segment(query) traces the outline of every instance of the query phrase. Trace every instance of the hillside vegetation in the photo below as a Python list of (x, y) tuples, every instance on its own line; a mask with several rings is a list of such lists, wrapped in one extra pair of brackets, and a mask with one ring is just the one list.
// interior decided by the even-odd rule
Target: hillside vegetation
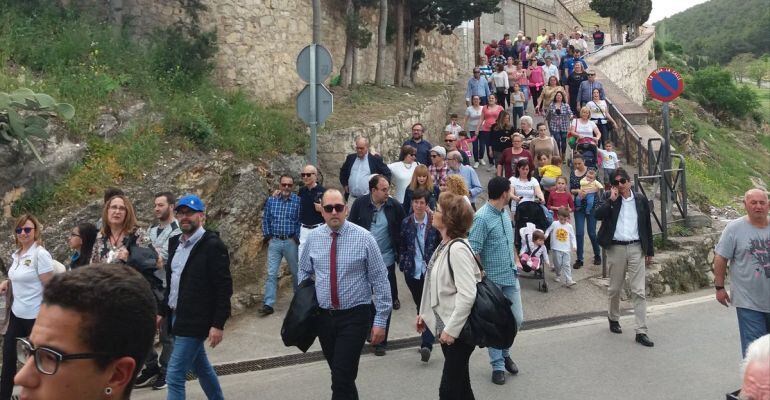
[(704, 62), (711, 64), (717, 63), (725, 64), (739, 53), (752, 53), (758, 56), (770, 52), (770, 2), (766, 0), (712, 0), (688, 9), (656, 23), (656, 36), (663, 41), (671, 40), (681, 45), (685, 53), (693, 57), (698, 56), (705, 57)]

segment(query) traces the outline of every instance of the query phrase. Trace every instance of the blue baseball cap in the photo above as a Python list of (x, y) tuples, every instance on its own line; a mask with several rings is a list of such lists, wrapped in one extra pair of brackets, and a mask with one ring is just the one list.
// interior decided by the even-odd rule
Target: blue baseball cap
[(179, 199), (176, 204), (175, 211), (178, 211), (180, 207), (187, 207), (195, 211), (200, 212), (205, 212), (205, 206), (202, 200), (196, 195), (188, 194)]

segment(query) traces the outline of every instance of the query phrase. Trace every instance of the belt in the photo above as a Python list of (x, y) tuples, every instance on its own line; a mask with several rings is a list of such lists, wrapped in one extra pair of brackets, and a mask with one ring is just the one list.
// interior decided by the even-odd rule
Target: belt
[(356, 311), (364, 307), (368, 309), (371, 307), (371, 304), (365, 304), (356, 306), (346, 309), (329, 309), (319, 308), (322, 315), (328, 315), (333, 317), (345, 315)]
[(613, 240), (611, 242), (612, 245), (630, 245), (635, 244), (640, 242), (640, 240), (625, 241), (621, 241)]
[(274, 238), (281, 240), (285, 240), (290, 239), (294, 236), (284, 235), (273, 235), (273, 239)]
[(308, 229), (313, 229), (322, 225), (324, 223), (320, 223), (312, 225), (301, 224), (302, 227)]

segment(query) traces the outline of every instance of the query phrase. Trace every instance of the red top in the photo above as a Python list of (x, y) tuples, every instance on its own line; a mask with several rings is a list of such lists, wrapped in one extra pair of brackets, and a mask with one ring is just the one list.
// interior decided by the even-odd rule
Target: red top
[(483, 120), (482, 125), (480, 131), (488, 132), (491, 131), (491, 127), (495, 124), (499, 115), (502, 110), (503, 112), (503, 107), (497, 104), (495, 110), (490, 110), (488, 106), (483, 106), (482, 111), (482, 116)]
[(547, 209), (556, 211), (559, 207), (568, 207), (571, 211), (575, 210), (574, 202), (572, 194), (568, 192), (558, 192), (554, 191), (549, 193), (549, 197), (547, 203)]
[(511, 148), (506, 148), (502, 153), (501, 158), (501, 162), (504, 168), (504, 175), (507, 179), (513, 176), (513, 166), (521, 159), (528, 159), (530, 168), (530, 170), (534, 171), (534, 164), (532, 156), (528, 150), (522, 149), (520, 153), (514, 155), (512, 146)]

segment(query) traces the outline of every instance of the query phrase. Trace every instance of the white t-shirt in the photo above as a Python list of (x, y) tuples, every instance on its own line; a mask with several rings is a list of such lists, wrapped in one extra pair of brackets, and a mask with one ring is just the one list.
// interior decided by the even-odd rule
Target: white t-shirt
[[(503, 89), (509, 89), (508, 73), (504, 71), (500, 72), (496, 72), (492, 74), (492, 78), (496, 89), (498, 90)], [(498, 101), (498, 103), (502, 103), (502, 101)]]
[(550, 76), (554, 76), (559, 77), (559, 73), (558, 68), (556, 65), (552, 64), (550, 66), (544, 65), (541, 66), (543, 73), (544, 80), (547, 86)]
[[(457, 140), (458, 138), (459, 140), (459, 132), (463, 130), (462, 126), (458, 123), (452, 126), (452, 122), (445, 127), (444, 132), (448, 132), (454, 134)], [(478, 123), (478, 122), (479, 121), (475, 122)]]
[(569, 253), (573, 249), (577, 248), (575, 231), (571, 224), (567, 223), (562, 225), (557, 218), (546, 231), (546, 236), (550, 236), (551, 239), (550, 244), (552, 250), (565, 252)]
[(521, 197), (521, 199), (518, 204), (528, 201), (536, 201), (537, 197), (534, 189), (540, 185), (537, 179), (533, 177), (527, 182), (523, 182), (517, 177), (510, 177), (509, 180), (516, 196)]
[(54, 271), (51, 254), (45, 249), (34, 243), (24, 255), (20, 255), (18, 250), (12, 254), (12, 264), (8, 272), (8, 276), (12, 286), (13, 300), (11, 309), (15, 316), (22, 319), (36, 319), (39, 311), (43, 296), (43, 286), (38, 274), (42, 274)]
[(590, 117), (592, 120), (596, 119), (600, 119), (602, 124), (607, 124), (607, 117), (608, 112), (607, 108), (607, 104), (605, 100), (599, 100), (598, 104), (594, 100), (587, 102), (586, 106), (590, 109), (591, 113)]
[(580, 137), (584, 137), (593, 138), (594, 136), (594, 131), (597, 127), (594, 121), (588, 120), (588, 122), (584, 124), (579, 117), (571, 123), (575, 129), (576, 134)]
[(620, 163), (619, 159), (615, 151), (608, 151), (601, 149), (599, 151), (602, 157), (602, 167), (606, 169), (616, 169), (619, 167)]
[(415, 169), (418, 163), (414, 162), (408, 165), (401, 161), (388, 164), (388, 167), (392, 174), (392, 182), (395, 187), (396, 196), (394, 197), (401, 203), (403, 203), (406, 189), (410, 183)]
[(468, 118), (468, 122), (467, 125), (471, 130), (475, 130), (478, 125), (480, 120), (482, 116), (482, 107), (480, 106), (477, 111), (473, 106), (468, 106), (466, 110), (465, 114)]

